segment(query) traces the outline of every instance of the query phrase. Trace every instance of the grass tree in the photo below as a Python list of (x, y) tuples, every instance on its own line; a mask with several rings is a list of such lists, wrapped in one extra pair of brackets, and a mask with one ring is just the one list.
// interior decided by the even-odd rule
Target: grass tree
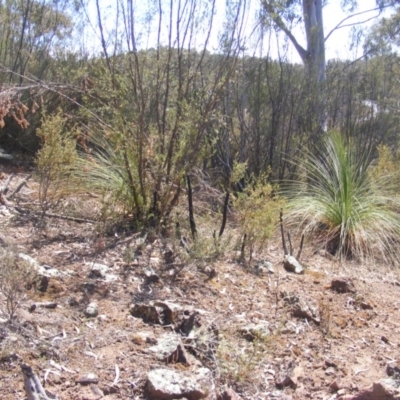
[(338, 255), (340, 260), (347, 256), (356, 257), (364, 260), (375, 258), (380, 254), (386, 260), (395, 261), (396, 244), (400, 236), (400, 214), (398, 213), (400, 202), (393, 179), (387, 175), (379, 176), (371, 175), (371, 159), (368, 153), (358, 154), (343, 138), (339, 133), (334, 132), (326, 135), (323, 140), (322, 150), (317, 154), (310, 153), (305, 154), (304, 161), (299, 160), (303, 174), (303, 178), (291, 184), (289, 191), (290, 201), (288, 205), (287, 223), (298, 224), (305, 234), (316, 236), (324, 243), (330, 252)]

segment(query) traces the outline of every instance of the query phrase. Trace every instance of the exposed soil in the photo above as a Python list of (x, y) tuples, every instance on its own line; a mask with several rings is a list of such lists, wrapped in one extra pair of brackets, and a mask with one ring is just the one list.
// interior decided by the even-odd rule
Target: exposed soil
[[(47, 265), (64, 273), (61, 277), (51, 278), (45, 292), (29, 289), (12, 325), (6, 321), (6, 313), (0, 314), (0, 397), (4, 400), (25, 398), (20, 363), (28, 363), (40, 378), (46, 389), (61, 399), (146, 399), (143, 393), (149, 370), (159, 367), (190, 371), (192, 367), (176, 363), (165, 364), (148, 350), (163, 333), (171, 331), (172, 327), (146, 323), (130, 314), (132, 303), (157, 299), (203, 310), (201, 324), (207, 334), (193, 355), (206, 367), (211, 369), (213, 378), (209, 390), (209, 399), (216, 399), (216, 393), (226, 387), (232, 387), (242, 399), (290, 398), (295, 399), (336, 399), (341, 394), (351, 394), (387, 376), (386, 364), (400, 360), (400, 284), (397, 273), (384, 265), (366, 266), (353, 261), (339, 267), (336, 261), (315, 252), (311, 243), (306, 244), (301, 260), (307, 267), (304, 275), (289, 274), (282, 268), (283, 254), (278, 235), (247, 267), (237, 262), (237, 251), (230, 251), (216, 260), (192, 260), (181, 256), (185, 250), (169, 240), (156, 235), (149, 236), (143, 241), (139, 233), (117, 233), (101, 236), (95, 232), (96, 224), (46, 217), (42, 222), (36, 213), (19, 213), (15, 210), (37, 209), (37, 183), (32, 179), (8, 205), (0, 205), (0, 227), (1, 246), (29, 255), (43, 265)], [(98, 208), (97, 199), (89, 197), (85, 199), (65, 199), (53, 213), (91, 219)], [(288, 299), (295, 295), (313, 304), (319, 312), (320, 323), (293, 315), (293, 305)], [(250, 340), (242, 335), (241, 328), (246, 325), (261, 322), (268, 323), (270, 334)], [(332, 278), (340, 276), (352, 279), (356, 292), (339, 293), (331, 289)], [(114, 280), (91, 274), (93, 262), (107, 265)], [(257, 274), (254, 265), (260, 260), (267, 260), (273, 264), (275, 272)], [(95, 300), (100, 314), (93, 318), (85, 316), (85, 308)], [(90, 372), (99, 378), (86, 386), (79, 381)], [(14, 188), (27, 174), (21, 171), (13, 179), (9, 188)], [(4, 184), (11, 171), (1, 167), (0, 187)], [(39, 306), (45, 302), (54, 302), (58, 305), (52, 309)], [(292, 377), (280, 386), (280, 376)], [(148, 270), (157, 278), (146, 280)]]

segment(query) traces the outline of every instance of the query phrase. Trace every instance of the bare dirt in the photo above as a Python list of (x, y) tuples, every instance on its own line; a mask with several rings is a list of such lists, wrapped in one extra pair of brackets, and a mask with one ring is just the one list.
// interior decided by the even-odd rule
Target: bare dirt
[[(278, 234), (247, 266), (237, 261), (237, 251), (231, 251), (214, 260), (191, 260), (180, 255), (185, 250), (159, 235), (148, 235), (144, 242), (141, 234), (117, 232), (98, 236), (95, 224), (46, 217), (42, 222), (36, 213), (16, 211), (37, 209), (37, 184), (32, 178), (13, 200), (0, 206), (0, 245), (28, 255), (42, 264), (56, 269), (63, 274), (50, 280), (46, 291), (26, 290), (26, 296), (12, 324), (6, 321), (5, 307), (1, 305), (0, 342), (0, 399), (25, 399), (20, 363), (24, 362), (31, 366), (48, 391), (63, 399), (145, 399), (144, 389), (150, 369), (163, 367), (190, 372), (193, 367), (172, 362), (167, 365), (148, 350), (162, 334), (172, 331), (172, 327), (148, 323), (129, 314), (133, 303), (154, 300), (166, 301), (202, 310), (201, 324), (205, 332), (215, 332), (213, 337), (205, 335), (203, 344), (192, 354), (212, 372), (208, 399), (214, 399), (225, 387), (230, 387), (243, 399), (335, 399), (341, 395), (357, 393), (360, 389), (387, 376), (386, 365), (400, 358), (400, 283), (397, 272), (384, 265), (366, 266), (351, 260), (340, 267), (336, 261), (315, 252), (311, 242), (306, 244), (301, 260), (307, 267), (304, 275), (296, 275), (285, 271), (282, 265), (283, 253)], [(97, 201), (89, 196), (85, 199), (65, 199), (53, 213), (90, 219), (96, 213)], [(320, 321), (295, 315), (293, 297), (301, 298), (316, 307)], [(243, 325), (266, 323), (270, 333), (249, 340), (241, 333)], [(330, 288), (334, 277), (351, 279), (356, 292), (339, 293)], [(273, 264), (275, 273), (257, 273), (254, 265), (261, 260), (267, 260)], [(112, 277), (92, 276), (93, 263), (106, 264)], [(97, 317), (87, 317), (84, 312), (90, 302), (96, 302), (99, 312)], [(26, 172), (18, 172), (10, 184), (11, 189), (26, 176)], [(0, 187), (4, 184), (12, 170), (2, 167)], [(46, 302), (55, 302), (57, 307), (50, 309), (40, 306)], [(158, 278), (146, 281), (148, 271)], [(92, 382), (83, 382), (92, 373)]]

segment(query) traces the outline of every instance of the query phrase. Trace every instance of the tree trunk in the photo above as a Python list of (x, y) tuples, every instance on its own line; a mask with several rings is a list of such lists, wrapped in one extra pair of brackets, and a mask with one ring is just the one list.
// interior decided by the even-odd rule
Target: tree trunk
[(307, 57), (304, 61), (309, 70), (310, 76), (315, 78), (316, 82), (319, 83), (324, 82), (326, 78), (326, 71), (324, 33), (322, 7), (322, 0), (303, 0), (303, 13), (307, 42)]

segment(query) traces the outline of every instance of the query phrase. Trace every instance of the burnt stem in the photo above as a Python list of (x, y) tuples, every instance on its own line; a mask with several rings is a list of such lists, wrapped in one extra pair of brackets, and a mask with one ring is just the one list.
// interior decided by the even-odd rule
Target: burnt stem
[(193, 239), (195, 239), (197, 235), (197, 231), (195, 222), (194, 217), (193, 206), (192, 189), (189, 175), (187, 175), (188, 196), (188, 202), (189, 218), (190, 226)]
[(222, 223), (219, 234), (219, 237), (221, 237), (224, 232), (226, 224), (227, 214), (229, 199), (230, 194), (227, 191), (225, 198), (223, 212), (223, 216)]

